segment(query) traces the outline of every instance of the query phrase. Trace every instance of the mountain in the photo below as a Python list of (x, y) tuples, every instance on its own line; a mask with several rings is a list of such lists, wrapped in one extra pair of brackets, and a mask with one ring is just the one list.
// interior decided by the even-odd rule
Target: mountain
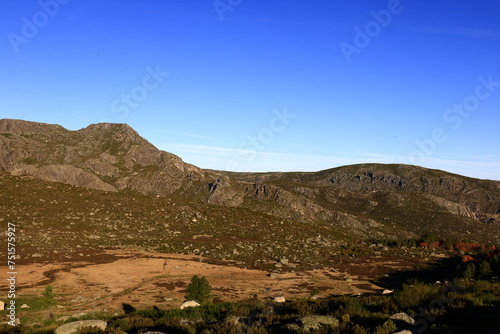
[(207, 170), (185, 163), (178, 156), (159, 150), (125, 124), (94, 124), (77, 131), (71, 131), (57, 125), (7, 119), (1, 119), (0, 124), (0, 170), (14, 176), (29, 175), (41, 180), (64, 183), (96, 190), (133, 196), (163, 197), (191, 203), (203, 203), (223, 208), (237, 208), (258, 217), (264, 216), (280, 220), (295, 221), (313, 230), (327, 228), (343, 237), (410, 238), (425, 233), (431, 233), (441, 236), (500, 243), (500, 182), (470, 178), (441, 171), (406, 165), (360, 164), (315, 172), (259, 173), (241, 173)]

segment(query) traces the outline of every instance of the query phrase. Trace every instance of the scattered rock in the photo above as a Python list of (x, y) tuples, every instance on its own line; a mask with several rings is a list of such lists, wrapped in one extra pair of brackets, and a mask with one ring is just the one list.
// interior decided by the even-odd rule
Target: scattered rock
[(198, 302), (194, 301), (187, 301), (183, 303), (180, 307), (180, 309), (184, 309), (190, 307), (197, 307), (201, 306)]
[(34, 258), (39, 258), (43, 257), (43, 255), (39, 253), (35, 253), (30, 256)]
[(403, 312), (392, 315), (389, 319), (393, 320), (393, 322), (395, 322), (394, 320), (397, 320), (402, 321), (408, 324), (413, 325), (415, 324), (415, 320), (407, 314)]
[(282, 296), (278, 296), (280, 297), (275, 297), (273, 300), (274, 302), (279, 303), (283, 303), (287, 300)]
[(24, 304), (19, 308), (27, 309), (25, 308), (30, 308), (30, 306), (26, 304)]
[(287, 333), (299, 333), (303, 330), (302, 329), (298, 324), (294, 323), (290, 323), (280, 327), (285, 330), (286, 330)]
[(79, 296), (70, 301), (73, 303), (87, 302), (88, 300), (88, 299), (82, 296)]
[(287, 265), (289, 264), (289, 260), (286, 258), (281, 258), (279, 261), (279, 263), (283, 265)]
[(275, 279), (279, 278), (279, 275), (275, 273), (269, 273), (267, 276), (271, 278)]
[(65, 324), (57, 328), (54, 333), (57, 334), (72, 334), (78, 332), (78, 330), (82, 328), (83, 327), (97, 327), (103, 330), (106, 328), (107, 324), (105, 321), (97, 320), (81, 320), (83, 321), (70, 322), (72, 323)]
[(70, 319), (72, 317), (68, 316), (63, 316), (61, 317), (56, 319), (56, 321), (64, 322)]
[(339, 326), (339, 320), (334, 317), (330, 316), (320, 315), (310, 315), (312, 316), (307, 316), (300, 319), (299, 320), (302, 325), (303, 328), (307, 330), (315, 329), (319, 329), (322, 325), (332, 325), (336, 327)]

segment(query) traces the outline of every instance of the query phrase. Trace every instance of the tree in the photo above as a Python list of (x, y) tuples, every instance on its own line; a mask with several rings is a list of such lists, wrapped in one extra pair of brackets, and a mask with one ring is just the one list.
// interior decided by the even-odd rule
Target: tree
[(48, 285), (42, 294), (44, 298), (45, 303), (48, 305), (52, 305), (56, 304), (56, 303), (55, 299), (54, 301), (55, 293), (53, 293), (53, 290), (51, 285)]
[(201, 304), (207, 303), (212, 299), (210, 294), (212, 289), (206, 277), (202, 277), (201, 279), (196, 275), (192, 277), (191, 282), (187, 288), (187, 293), (185, 297), (186, 300), (193, 300), (198, 302)]
[(474, 278), (476, 274), (476, 265), (473, 263), (471, 262), (467, 263), (467, 264), (463, 273), (463, 278), (469, 280)]
[(489, 262), (486, 260), (485, 260), (480, 263), (478, 271), (479, 277), (482, 279), (487, 279), (491, 278), (492, 274), (491, 266)]

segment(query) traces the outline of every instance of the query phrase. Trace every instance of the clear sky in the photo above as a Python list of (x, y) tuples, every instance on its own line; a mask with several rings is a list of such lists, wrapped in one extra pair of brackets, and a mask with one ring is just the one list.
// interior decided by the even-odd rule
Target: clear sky
[(206, 168), (243, 171), (314, 171), (361, 162), (407, 163), (444, 170), (474, 177), (500, 180), (500, 1), (445, 0), (441, 1), (413, 0), (389, 1), (315, 0), (270, 1), (266, 0), (142, 0), (50, 0), (28, 1), (0, 0), (0, 118), (14, 118), (57, 124), (75, 130), (100, 122), (127, 123), (158, 148), (177, 154), (185, 161)]

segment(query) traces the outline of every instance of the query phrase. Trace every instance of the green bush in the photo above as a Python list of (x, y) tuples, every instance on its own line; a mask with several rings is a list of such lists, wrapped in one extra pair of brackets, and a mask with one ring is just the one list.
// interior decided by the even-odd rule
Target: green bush
[(74, 334), (105, 334), (106, 332), (98, 327), (96, 326), (86, 326), (76, 330), (78, 331)]
[(375, 334), (389, 334), (394, 332), (397, 331), (397, 327), (396, 326), (391, 320), (387, 320), (382, 326), (377, 326), (373, 332)]
[(441, 287), (436, 285), (432, 285), (417, 281), (413, 281), (415, 282), (411, 284), (406, 283), (402, 285), (402, 289), (395, 292), (394, 295), (394, 299), (398, 305), (402, 308), (411, 308), (418, 309), (419, 306), (427, 306), (432, 300), (441, 298)]
[(53, 291), (53, 289), (51, 285), (47, 285), (42, 295), (44, 299), (44, 302), (47, 306), (54, 305), (57, 303), (54, 298), (56, 294)]
[(204, 304), (210, 302), (212, 297), (210, 294), (212, 290), (211, 286), (205, 276), (200, 279), (196, 274), (192, 278), (190, 283), (187, 288), (187, 293), (185, 297), (186, 300), (193, 300), (199, 302), (200, 304)]
[(462, 274), (462, 277), (465, 279), (469, 280), (475, 278), (476, 274), (476, 266), (474, 263), (470, 262), (465, 265), (465, 268)]
[(488, 279), (492, 277), (492, 271), (491, 266), (489, 262), (485, 260), (480, 263), (478, 270), (478, 277), (482, 279)]

